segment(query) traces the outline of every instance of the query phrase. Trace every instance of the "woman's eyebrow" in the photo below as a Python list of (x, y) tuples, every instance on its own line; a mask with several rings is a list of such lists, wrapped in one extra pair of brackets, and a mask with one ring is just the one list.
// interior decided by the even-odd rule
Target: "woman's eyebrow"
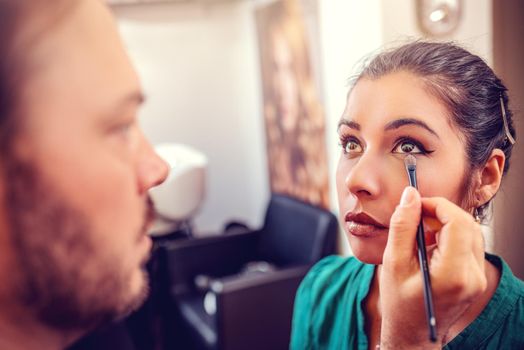
[(408, 125), (412, 125), (421, 127), (425, 129), (434, 135), (438, 138), (439, 138), (438, 134), (424, 122), (420, 120), (412, 118), (400, 118), (402, 119), (397, 119), (387, 123), (383, 130), (388, 131), (393, 130)]
[(360, 131), (361, 127), (359, 123), (346, 119), (342, 118), (339, 122), (337, 127), (337, 131), (343, 125), (344, 125), (352, 129), (354, 129), (358, 131)]

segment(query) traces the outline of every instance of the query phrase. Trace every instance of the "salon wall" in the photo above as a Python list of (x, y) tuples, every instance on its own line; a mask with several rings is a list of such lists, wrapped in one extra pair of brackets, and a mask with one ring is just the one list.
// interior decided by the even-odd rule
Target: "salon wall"
[(190, 145), (203, 152), (209, 159), (206, 198), (195, 220), (195, 229), (202, 234), (219, 233), (224, 222), (231, 219), (242, 220), (253, 226), (258, 226), (261, 222), (268, 196), (268, 187), (258, 71), (258, 60), (254, 25), (251, 15), (251, 3), (242, 1), (198, 2), (166, 3), (114, 7), (123, 38), (140, 76), (148, 100), (141, 113), (141, 120), (145, 133), (153, 143), (176, 142)]
[[(441, 40), (451, 40), (456, 41), (471, 51), (479, 55), (485, 59), (491, 64), (492, 60), (492, 39), (493, 35), (492, 20), (492, 0), (462, 0), (463, 7), (461, 19), (459, 24), (455, 31), (446, 36), (438, 39)], [(418, 28), (416, 13), (416, 6), (417, 0), (403, 1), (396, 1), (380, 0), (381, 4), (383, 22), (382, 32), (385, 43), (392, 43), (403, 40), (407, 37), (411, 37), (416, 38), (424, 36), (423, 32)]]

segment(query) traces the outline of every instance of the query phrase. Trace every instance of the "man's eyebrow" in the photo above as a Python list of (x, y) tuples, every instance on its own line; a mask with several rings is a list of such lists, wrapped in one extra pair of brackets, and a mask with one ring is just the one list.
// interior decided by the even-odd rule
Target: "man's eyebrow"
[(355, 130), (360, 131), (361, 127), (359, 123), (346, 119), (342, 118), (339, 122), (337, 127), (337, 131), (343, 125)]
[(424, 122), (418, 119), (412, 118), (400, 118), (402, 119), (397, 119), (390, 122), (384, 127), (384, 130), (387, 131), (393, 130), (408, 125), (412, 125), (424, 128), (425, 129), (434, 135), (438, 138), (439, 138), (438, 134)]
[(146, 99), (145, 95), (140, 91), (135, 91), (130, 93), (123, 98), (121, 103), (124, 105), (125, 104), (133, 104), (140, 105), (144, 103)]
[(117, 113), (129, 107), (135, 106), (139, 106), (145, 102), (145, 96), (141, 91), (137, 90), (124, 95), (117, 101), (113, 107), (114, 112)]
[(101, 111), (101, 115), (100, 122), (102, 127), (113, 126), (117, 122), (121, 121), (123, 117), (129, 116), (130, 114), (135, 115), (136, 111), (140, 105), (145, 102), (145, 95), (139, 90), (135, 90), (117, 97), (116, 103), (114, 100), (112, 104), (107, 105), (107, 109)]

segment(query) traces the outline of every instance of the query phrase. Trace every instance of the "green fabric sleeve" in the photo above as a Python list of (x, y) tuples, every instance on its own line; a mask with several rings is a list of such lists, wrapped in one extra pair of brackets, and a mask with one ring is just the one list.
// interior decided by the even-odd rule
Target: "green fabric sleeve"
[(326, 265), (330, 265), (333, 261), (341, 258), (337, 256), (328, 256), (312, 267), (299, 286), (295, 299), (292, 326), (292, 331), (290, 345), (290, 350), (308, 350), (313, 349), (312, 340), (313, 336), (311, 327), (312, 313), (313, 308), (312, 301), (316, 292), (315, 283), (319, 274), (323, 270)]

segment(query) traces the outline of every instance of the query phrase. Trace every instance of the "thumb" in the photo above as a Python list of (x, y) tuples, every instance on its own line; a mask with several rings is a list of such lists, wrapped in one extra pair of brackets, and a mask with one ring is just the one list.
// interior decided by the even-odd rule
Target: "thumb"
[(400, 203), (396, 208), (390, 220), (389, 234), (385, 252), (385, 257), (394, 261), (406, 263), (416, 256), (416, 238), (417, 228), (420, 221), (421, 211), (421, 201), (419, 193), (414, 187), (409, 186), (404, 189), (401, 198)]

